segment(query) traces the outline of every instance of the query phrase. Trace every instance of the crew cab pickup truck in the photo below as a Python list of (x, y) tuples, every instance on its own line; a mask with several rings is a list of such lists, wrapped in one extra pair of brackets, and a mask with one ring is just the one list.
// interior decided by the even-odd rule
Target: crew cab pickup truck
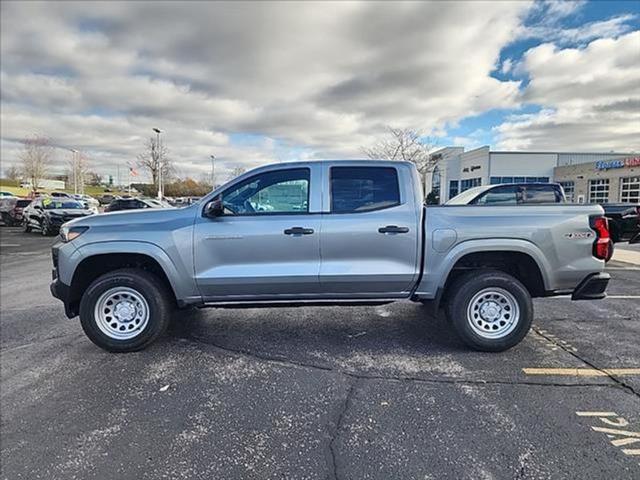
[(570, 294), (574, 300), (603, 298), (610, 276), (603, 271), (613, 249), (602, 208), (596, 205), (446, 206), (424, 207), (420, 177), (412, 163), (393, 161), (316, 161), (265, 166), (241, 175), (189, 207), (178, 209), (151, 209), (98, 215), (67, 222), (53, 248), (53, 295), (63, 301), (68, 318), (78, 316), (85, 333), (96, 345), (112, 352), (134, 351), (148, 346), (163, 333), (171, 317), (180, 318), (173, 310), (191, 307), (261, 307), (341, 304), (379, 304), (403, 300), (425, 303), (425, 316), (443, 307), (455, 331), (469, 347), (486, 351), (503, 351), (519, 343), (529, 331), (533, 316), (532, 297)]

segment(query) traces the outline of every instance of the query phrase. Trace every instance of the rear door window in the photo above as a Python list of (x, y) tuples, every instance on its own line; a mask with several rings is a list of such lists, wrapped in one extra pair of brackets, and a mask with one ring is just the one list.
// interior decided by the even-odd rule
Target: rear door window
[(332, 167), (330, 171), (331, 183), (331, 213), (357, 213), (388, 208), (400, 204), (400, 194), (397, 170), (391, 167)]

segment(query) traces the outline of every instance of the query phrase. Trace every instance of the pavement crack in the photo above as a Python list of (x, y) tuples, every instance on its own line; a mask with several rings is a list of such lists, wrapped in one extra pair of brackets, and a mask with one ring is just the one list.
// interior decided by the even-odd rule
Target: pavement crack
[(531, 327), (535, 332), (546, 340), (552, 343), (575, 358), (592, 368), (602, 373), (623, 390), (640, 398), (640, 393), (631, 385), (630, 385), (623, 380), (613, 375), (605, 369), (599, 367), (594, 363), (583, 357), (578, 353), (570, 349), (554, 338), (541, 332), (537, 327)]
[(346, 412), (350, 408), (358, 383), (362, 380), (356, 378), (349, 382), (349, 387), (343, 401), (340, 403), (335, 420), (329, 424), (329, 434), (330, 440), (328, 446), (328, 454), (329, 458), (327, 463), (330, 469), (327, 478), (330, 480), (338, 480), (342, 477), (339, 476), (339, 468), (338, 453), (336, 443), (343, 425)]
[(370, 374), (350, 371), (325, 365), (321, 365), (262, 354), (241, 348), (234, 348), (220, 345), (187, 333), (186, 337), (179, 337), (184, 340), (207, 346), (238, 355), (245, 355), (263, 361), (289, 367), (305, 368), (338, 374), (357, 380), (372, 380), (406, 382), (419, 382), (429, 384), (451, 384), (485, 386), (497, 385), (547, 387), (563, 387), (567, 388), (580, 387), (594, 387), (625, 388), (620, 382), (611, 383), (607, 382), (575, 382), (571, 383), (523, 381), (519, 380), (479, 380), (448, 378), (429, 378), (401, 375), (392, 375)]

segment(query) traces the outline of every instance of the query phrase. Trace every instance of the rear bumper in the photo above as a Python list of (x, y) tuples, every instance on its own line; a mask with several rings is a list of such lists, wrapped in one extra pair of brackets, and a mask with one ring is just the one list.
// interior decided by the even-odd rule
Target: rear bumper
[(594, 273), (587, 276), (576, 288), (573, 292), (571, 299), (574, 300), (594, 300), (606, 298), (606, 290), (611, 276), (607, 273), (601, 272), (599, 273)]

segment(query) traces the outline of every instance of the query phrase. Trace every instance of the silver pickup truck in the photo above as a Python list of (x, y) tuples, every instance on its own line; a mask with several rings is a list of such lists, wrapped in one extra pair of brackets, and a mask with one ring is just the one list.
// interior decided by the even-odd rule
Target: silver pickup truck
[(502, 351), (519, 343), (526, 336), (533, 319), (532, 297), (571, 294), (574, 300), (603, 298), (610, 276), (602, 271), (613, 249), (602, 207), (585, 205), (477, 206), (424, 206), (420, 178), (412, 163), (384, 161), (317, 161), (270, 165), (248, 172), (210, 193), (198, 203), (185, 208), (108, 213), (72, 221), (62, 226), (60, 239), (53, 247), (53, 295), (63, 301), (68, 318), (78, 316), (85, 333), (97, 345), (114, 353), (144, 349), (163, 333), (175, 309), (191, 307), (255, 307), (342, 304), (376, 305), (403, 299), (427, 304), (426, 312), (437, 312), (442, 305), (455, 331), (469, 347), (486, 351)]

